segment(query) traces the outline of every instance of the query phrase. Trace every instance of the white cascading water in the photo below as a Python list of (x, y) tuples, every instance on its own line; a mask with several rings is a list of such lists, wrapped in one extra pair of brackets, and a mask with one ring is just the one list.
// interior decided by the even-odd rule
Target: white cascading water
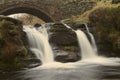
[(84, 24), (90, 37), (92, 44), (92, 46), (94, 50), (96, 53), (97, 55), (98, 51), (97, 46), (95, 40), (95, 39), (92, 33), (90, 32), (88, 27), (87, 24)]
[[(32, 26), (24, 26), (24, 30), (27, 34), (29, 41), (31, 51), (33, 51), (37, 57), (37, 58), (41, 60), (43, 64), (42, 66), (39, 66), (31, 70), (34, 70), (42, 68), (46, 69), (51, 68), (77, 68), (78, 65), (85, 65), (90, 63), (94, 64), (93, 63), (97, 64), (106, 65), (111, 65), (111, 61), (113, 65), (119, 65), (115, 62), (117, 61), (120, 61), (120, 60), (117, 60), (113, 61), (113, 59), (109, 59), (101, 57), (98, 57), (95, 50), (94, 49), (93, 45), (91, 45), (87, 37), (83, 31), (79, 30), (75, 31), (77, 35), (78, 40), (81, 50), (81, 54), (82, 60), (77, 62), (71, 63), (65, 63), (55, 62), (54, 59), (53, 53), (49, 43), (48, 40), (48, 34), (45, 27), (43, 27), (44, 25), (41, 27), (37, 28), (37, 29)], [(94, 40), (94, 36), (93, 39), (92, 43), (93, 41), (95, 44)], [(68, 25), (67, 28), (70, 28)], [(56, 65), (58, 66), (55, 66)]]
[(82, 59), (86, 59), (96, 57), (96, 54), (88, 39), (84, 32), (80, 30), (76, 30), (78, 31), (75, 31), (77, 35), (78, 41), (81, 51), (81, 55)]
[(33, 51), (35, 54), (37, 58), (41, 60), (43, 64), (48, 63), (54, 62), (54, 59), (52, 50), (50, 45), (48, 41), (48, 37), (47, 32), (44, 26), (40, 27), (42, 29), (37, 30), (35, 27), (31, 26), (24, 26), (24, 30), (27, 34), (28, 38), (31, 51)]
[(86, 30), (87, 28), (87, 31), (91, 39), (92, 45), (90, 43), (86, 35), (83, 31), (79, 30), (76, 31), (71, 28), (71, 27), (64, 23), (62, 24), (68, 28), (70, 28), (76, 33), (78, 41), (81, 51), (81, 55), (82, 59), (92, 58), (97, 56), (97, 49), (94, 37), (92, 34), (91, 32), (90, 34), (90, 32), (87, 25), (85, 24), (84, 23)]
[(88, 33), (91, 39), (92, 44), (91, 46), (90, 42), (84, 32), (80, 30), (75, 31), (77, 35), (79, 45), (81, 50), (81, 55), (83, 63), (84, 62), (92, 63), (104, 65), (110, 65), (108, 66), (113, 65), (111, 66), (115, 65), (113, 66), (118, 65), (120, 65), (119, 63), (120, 59), (118, 58), (107, 58), (99, 56), (96, 54), (98, 53), (97, 48), (93, 34), (91, 33), (90, 32), (87, 26), (88, 25), (85, 25)]
[(88, 33), (91, 39), (92, 45), (93, 48), (96, 54), (98, 53), (98, 50), (96, 44), (95, 39), (92, 33)]

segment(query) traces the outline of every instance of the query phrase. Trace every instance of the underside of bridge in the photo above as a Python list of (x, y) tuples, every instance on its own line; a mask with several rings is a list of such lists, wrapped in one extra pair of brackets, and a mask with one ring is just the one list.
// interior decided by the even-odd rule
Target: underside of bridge
[(8, 15), (20, 13), (27, 13), (35, 16), (41, 19), (46, 22), (53, 22), (54, 20), (49, 16), (45, 13), (39, 10), (33, 8), (25, 7), (16, 7), (12, 8), (9, 8), (5, 10), (4, 9), (1, 13), (0, 11), (0, 15), (6, 15), (7, 16)]

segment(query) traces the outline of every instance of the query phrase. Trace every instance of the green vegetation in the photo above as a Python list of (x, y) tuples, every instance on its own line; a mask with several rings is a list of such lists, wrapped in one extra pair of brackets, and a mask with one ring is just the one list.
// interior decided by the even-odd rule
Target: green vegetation
[[(100, 50), (100, 51), (104, 50), (102, 51), (106, 53), (102, 53), (103, 55), (112, 56), (120, 56), (120, 29), (120, 4), (111, 4), (111, 1), (110, 0), (105, 2), (105, 1), (100, 0), (102, 1), (98, 2), (96, 6), (92, 9), (88, 11), (87, 11), (81, 15), (79, 15), (75, 16), (70, 19), (71, 20), (75, 22), (77, 21), (78, 22), (87, 22), (92, 27), (94, 35), (95, 35), (97, 41), (98, 47)], [(102, 49), (101, 47), (102, 45)]]
[[(95, 35), (98, 39), (100, 43), (104, 45), (106, 47), (107, 47), (109, 52), (112, 53), (112, 55), (116, 56), (119, 55), (120, 57), (119, 51), (120, 53), (120, 16), (119, 18), (120, 12), (120, 7), (118, 6), (109, 6), (111, 7), (99, 8), (90, 13), (89, 17), (89, 21), (91, 25), (92, 25), (94, 30), (96, 34)], [(117, 54), (113, 54), (114, 53), (119, 53)]]
[(24, 66), (22, 62), (20, 61), (23, 59), (27, 56), (28, 52), (28, 50), (26, 42), (24, 42), (26, 38), (25, 39), (25, 35), (24, 37), (25, 33), (24, 34), (22, 26), (21, 22), (11, 18), (5, 17), (0, 17), (0, 69), (9, 70), (10, 68), (10, 70), (14, 69), (18, 69)]

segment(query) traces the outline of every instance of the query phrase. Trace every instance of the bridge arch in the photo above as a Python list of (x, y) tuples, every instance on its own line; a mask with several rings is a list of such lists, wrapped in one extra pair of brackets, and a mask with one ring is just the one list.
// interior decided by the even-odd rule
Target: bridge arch
[(23, 7), (12, 7), (2, 11), (3, 12), (0, 12), (1, 15), (7, 15), (21, 13), (27, 13), (35, 16), (41, 19), (46, 22), (53, 22), (54, 20), (44, 12), (42, 10), (38, 10), (34, 8), (29, 7), (25, 7), (21, 6)]
[(0, 15), (9, 15), (15, 13), (13, 14), (18, 13), (26, 13), (36, 16), (46, 22), (60, 21), (65, 18), (63, 15), (63, 11), (61, 11), (60, 7), (56, 4), (52, 1), (54, 0), (2, 0), (5, 2), (1, 2), (0, 5)]

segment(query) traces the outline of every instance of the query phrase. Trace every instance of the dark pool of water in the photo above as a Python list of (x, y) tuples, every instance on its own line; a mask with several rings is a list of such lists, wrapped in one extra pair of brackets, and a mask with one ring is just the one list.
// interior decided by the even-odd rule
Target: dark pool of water
[[(42, 69), (30, 70), (26, 70), (14, 72), (0, 72), (0, 80), (120, 80), (120, 66), (105, 66), (89, 64), (90, 65), (78, 66), (78, 68), (61, 68), (53, 69), (55, 68), (49, 69)], [(57, 66), (56, 64), (55, 66)]]

